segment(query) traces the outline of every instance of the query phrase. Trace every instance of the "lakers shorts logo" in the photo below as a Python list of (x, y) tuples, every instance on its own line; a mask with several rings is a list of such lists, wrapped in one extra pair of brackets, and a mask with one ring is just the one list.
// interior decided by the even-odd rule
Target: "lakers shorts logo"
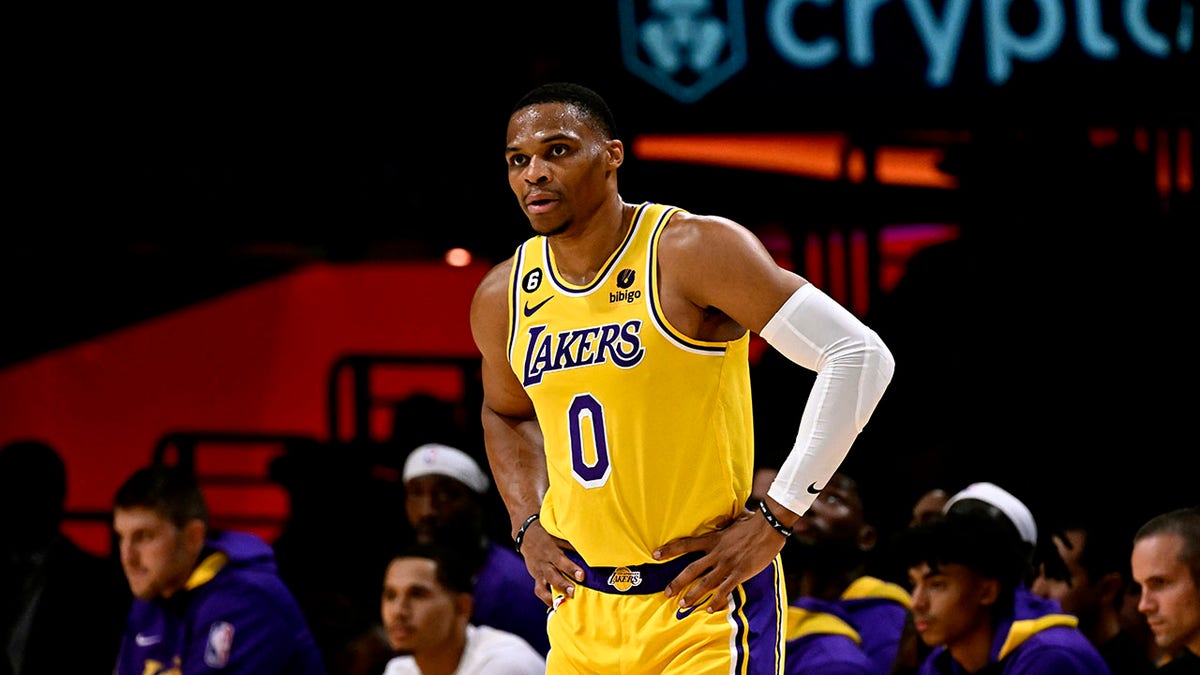
[(617, 590), (623, 592), (627, 591), (631, 588), (638, 586), (643, 582), (640, 571), (632, 571), (627, 567), (617, 567), (609, 576), (607, 580), (608, 584)]

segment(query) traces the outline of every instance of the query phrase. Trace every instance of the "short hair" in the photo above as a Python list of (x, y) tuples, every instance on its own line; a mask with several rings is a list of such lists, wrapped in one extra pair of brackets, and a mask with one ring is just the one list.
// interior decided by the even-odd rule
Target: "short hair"
[(609, 140), (618, 138), (617, 128), (614, 116), (604, 98), (592, 89), (574, 83), (564, 82), (553, 82), (536, 87), (519, 99), (510, 112), (510, 117), (519, 111), (534, 105), (553, 103), (565, 104), (576, 108), (590, 124)]
[(1190, 568), (1194, 580), (1200, 581), (1200, 506), (1191, 506), (1177, 509), (1156, 515), (1142, 525), (1137, 531), (1133, 540), (1134, 544), (1148, 537), (1159, 535), (1178, 535), (1182, 542), (1182, 549), (1180, 553), (1180, 561)]
[[(1049, 535), (1059, 537), (1066, 548), (1075, 547), (1068, 535), (1072, 531), (1082, 532), (1084, 538), (1082, 548), (1075, 561), (1087, 574), (1092, 584), (1108, 574), (1117, 574), (1121, 581), (1123, 590), (1131, 582), (1130, 559), (1131, 550), (1130, 539), (1131, 526), (1118, 518), (1101, 516), (1087, 511), (1080, 511), (1059, 515)], [(1114, 599), (1114, 604), (1119, 607), (1123, 600), (1120, 593)]]
[(437, 581), (453, 592), (474, 594), (476, 570), (468, 557), (454, 547), (439, 543), (429, 543), (413, 542), (399, 548), (390, 559), (393, 561), (399, 558), (420, 558), (432, 560), (435, 564)]
[(1000, 600), (994, 608), (998, 611), (1007, 611), (1011, 606), (1016, 588), (1022, 584), (1026, 570), (1026, 555), (1023, 543), (1012, 528), (1006, 528), (1003, 523), (985, 513), (977, 511), (948, 511), (941, 518), (903, 530), (896, 539), (894, 556), (898, 562), (909, 568), (925, 563), (935, 570), (946, 564), (961, 564), (979, 575), (999, 581), (1001, 588)]
[(189, 468), (177, 465), (153, 464), (135, 471), (119, 488), (114, 499), (114, 508), (148, 508), (181, 528), (193, 520), (199, 520), (207, 526), (209, 521), (208, 508), (194, 471)]

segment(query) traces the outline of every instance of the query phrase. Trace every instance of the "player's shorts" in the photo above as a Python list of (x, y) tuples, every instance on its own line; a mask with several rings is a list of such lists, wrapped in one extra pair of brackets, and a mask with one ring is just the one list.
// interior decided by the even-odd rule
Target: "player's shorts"
[(585, 581), (576, 585), (575, 597), (566, 599), (556, 587), (554, 608), (547, 623), (551, 648), (547, 658), (547, 674), (622, 675), (626, 674), (731, 675), (780, 675), (783, 671), (783, 632), (786, 619), (786, 597), (780, 558), (734, 590), (725, 609), (709, 614), (704, 608), (710, 598), (701, 599), (691, 610), (678, 607), (678, 596), (668, 599), (662, 591), (698, 554), (687, 555), (664, 563), (612, 568), (590, 567), (572, 552), (568, 555), (585, 569)]

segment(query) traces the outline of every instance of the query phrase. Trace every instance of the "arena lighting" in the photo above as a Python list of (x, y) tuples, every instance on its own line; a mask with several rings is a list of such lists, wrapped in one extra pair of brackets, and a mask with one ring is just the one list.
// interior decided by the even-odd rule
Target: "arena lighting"
[[(791, 174), (828, 181), (845, 180), (858, 184), (866, 180), (865, 149), (852, 146), (846, 133), (825, 133), (676, 135), (641, 135), (633, 140), (633, 154), (640, 159), (655, 161), (670, 161)], [(943, 148), (884, 146), (874, 149), (875, 180), (881, 184), (950, 189), (958, 187), (957, 178), (941, 171), (938, 166), (944, 155)]]
[(448, 250), (444, 255), (444, 259), (447, 264), (454, 267), (465, 267), (471, 264), (473, 256), (466, 248), (456, 247)]

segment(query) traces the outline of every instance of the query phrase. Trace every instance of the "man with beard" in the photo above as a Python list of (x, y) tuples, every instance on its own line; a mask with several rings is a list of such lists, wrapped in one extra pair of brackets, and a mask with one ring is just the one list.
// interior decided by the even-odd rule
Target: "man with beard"
[(462, 450), (438, 443), (428, 443), (415, 448), (406, 459), (403, 470), (406, 515), (418, 542), (423, 544), (438, 543), (456, 549), (470, 559), (476, 571), (473, 611), (470, 618), (473, 625), (495, 627), (521, 636), (543, 656), (549, 651), (546, 629), (546, 607), (536, 595), (523, 559), (510, 546), (501, 544), (487, 535), (483, 522), (484, 497), (488, 492), (490, 481), (477, 462)]
[[(864, 504), (857, 482), (845, 472), (837, 472), (831, 478), (809, 510), (794, 525), (792, 537), (785, 547), (782, 557), (789, 599), (787, 666), (789, 672), (800, 672), (793, 666), (812, 658), (811, 647), (806, 647), (814, 626), (837, 626), (830, 632), (847, 634), (856, 642), (870, 664), (868, 672), (886, 673), (892, 670), (909, 610), (909, 597), (904, 588), (867, 574), (868, 564), (878, 542), (878, 531), (865, 517)], [(813, 612), (826, 616), (823, 622), (813, 622)]]

